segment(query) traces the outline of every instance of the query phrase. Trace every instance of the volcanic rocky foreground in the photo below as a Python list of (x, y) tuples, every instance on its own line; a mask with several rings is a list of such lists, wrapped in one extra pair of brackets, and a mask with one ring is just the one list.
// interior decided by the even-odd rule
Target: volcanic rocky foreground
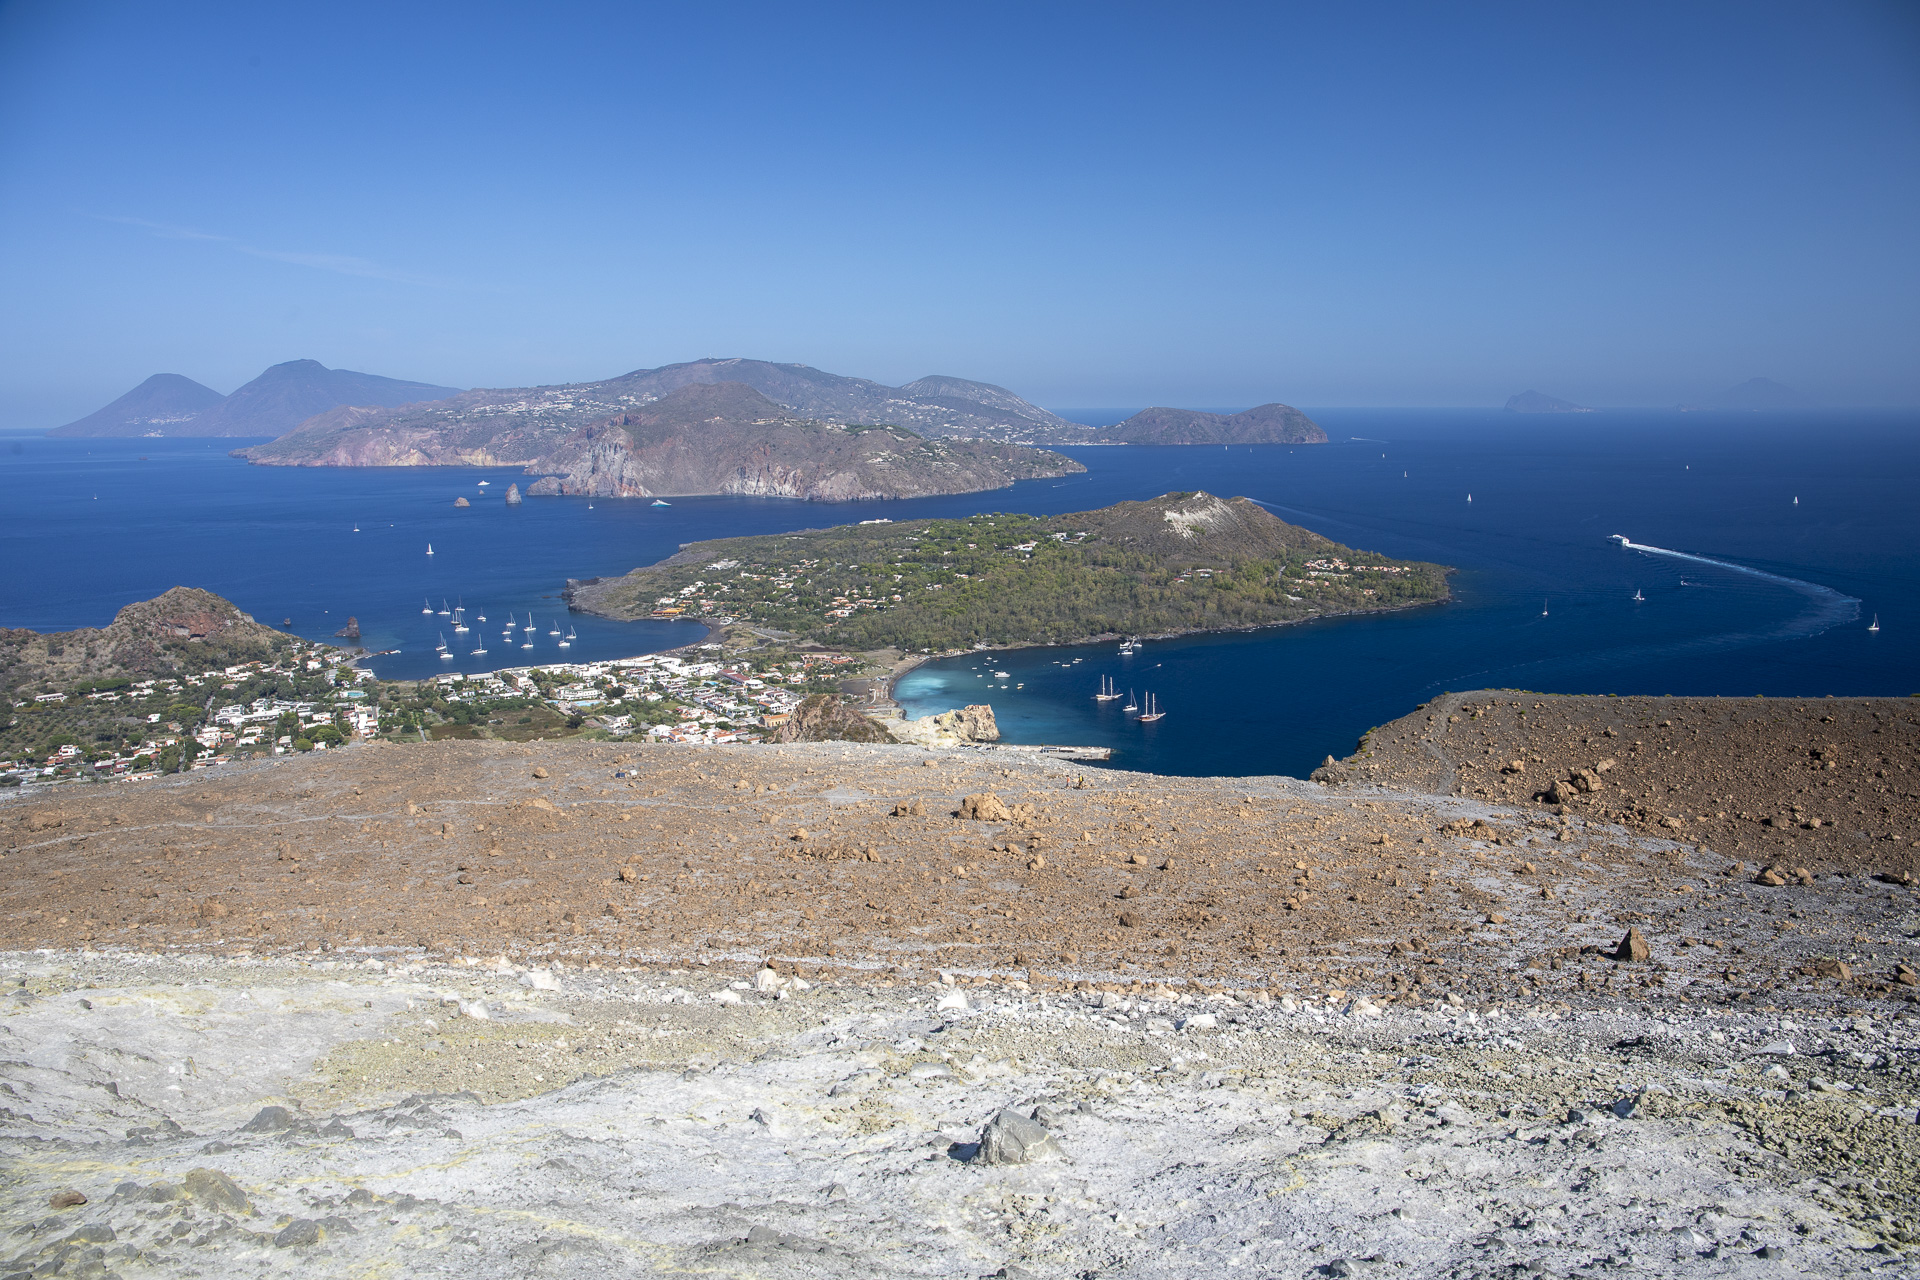
[[(1805, 827), (1773, 878), (1699, 817), (1678, 829), (1599, 806), (1633, 765), (1593, 774), (1608, 785), (1554, 806), (1458, 762), (1525, 755), (1529, 785), (1575, 774), (1607, 722), (1586, 701), (1485, 693), (1438, 705), (1370, 736), (1371, 752), (1323, 770), (1325, 780), (1158, 778), (1077, 768), (1033, 749), (817, 744), (700, 750), (584, 743), (374, 746), (127, 787), (43, 792), (5, 804), (0, 923), (8, 996), (1, 1032), (6, 1274), (306, 1274), (924, 1276), (1174, 1276), (1221, 1268), (1261, 1276), (1909, 1274), (1920, 1161), (1911, 787), (1888, 790), (1882, 840), (1828, 846)], [(1767, 703), (1857, 757), (1871, 738), (1912, 768), (1909, 703)], [(1701, 723), (1662, 766), (1762, 760), (1760, 733), (1737, 755)], [(1797, 785), (1784, 726), (1772, 757), (1780, 787)], [(1517, 710), (1581, 751), (1559, 761)]]

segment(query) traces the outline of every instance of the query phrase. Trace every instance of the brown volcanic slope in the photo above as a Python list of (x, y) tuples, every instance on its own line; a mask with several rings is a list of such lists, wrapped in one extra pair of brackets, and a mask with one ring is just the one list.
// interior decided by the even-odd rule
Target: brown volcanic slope
[[(568, 743), (378, 745), (155, 782), (42, 793), (0, 806), (0, 948), (106, 946), (266, 952), (348, 947), (627, 964), (778, 956), (793, 964), (1028, 974), (1035, 981), (1194, 979), (1287, 991), (1362, 991), (1382, 1000), (1538, 998), (1579, 1004), (1660, 997), (1833, 1002), (1907, 997), (1914, 989), (1894, 968), (1920, 959), (1900, 924), (1915, 907), (1914, 891), (1795, 854), (1819, 872), (1807, 882), (1766, 887), (1692, 830), (1650, 840), (1588, 815), (1348, 784), (1087, 773), (1019, 748), (973, 749), (937, 755), (909, 747), (841, 743), (708, 749)], [(1639, 928), (1653, 950), (1645, 964), (1609, 959), (1627, 926)], [(1897, 870), (1913, 851), (1884, 845), (1879, 870)]]
[(82, 679), (130, 676), (144, 677), (191, 671), (264, 657), (288, 643), (288, 638), (260, 624), (218, 595), (199, 589), (176, 587), (153, 599), (126, 605), (106, 628), (85, 628), (59, 633), (41, 633), (23, 629), (0, 629), (0, 690), (10, 690), (41, 681), (68, 682)]
[(1818, 872), (1903, 871), (1920, 877), (1920, 700), (1872, 698), (1780, 699), (1543, 696), (1496, 690), (1453, 694), (1368, 733), (1357, 754), (1322, 772), (1332, 777), (1549, 808), (1548, 790), (1559, 783), (1560, 810), (1653, 836), (1708, 844), (1736, 859)]
[[(1085, 468), (1061, 455), (1004, 443), (922, 439), (907, 429), (826, 423), (798, 416), (742, 383), (694, 382), (578, 426), (568, 425), (581, 406), (570, 401), (566, 413), (476, 411), (461, 419), (436, 406), (413, 406), (414, 413), (344, 407), (321, 416), (279, 440), (245, 452), (251, 462), (325, 466), (524, 464), (530, 473), (551, 473), (528, 492), (630, 497), (724, 493), (830, 500), (906, 497), (1000, 488), (1019, 480), (1073, 474)], [(463, 406), (468, 397), (456, 397), (446, 405)]]

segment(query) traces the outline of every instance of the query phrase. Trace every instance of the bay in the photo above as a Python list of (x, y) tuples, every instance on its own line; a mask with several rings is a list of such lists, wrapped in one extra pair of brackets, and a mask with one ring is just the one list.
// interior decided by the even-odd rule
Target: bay
[[(1552, 692), (1812, 695), (1920, 692), (1915, 592), (1920, 576), (1920, 420), (1905, 413), (1711, 414), (1620, 412), (1534, 418), (1489, 411), (1314, 410), (1336, 443), (1312, 447), (1073, 448), (1089, 474), (940, 499), (826, 505), (757, 498), (686, 498), (660, 509), (638, 501), (540, 498), (507, 508), (505, 487), (529, 479), (508, 468), (317, 469), (249, 467), (225, 454), (242, 441), (0, 439), (0, 624), (47, 630), (105, 624), (120, 606), (180, 584), (209, 588), (264, 620), (324, 640), (354, 615), (385, 678), (652, 652), (701, 638), (697, 625), (568, 616), (558, 595), (567, 578), (622, 573), (700, 539), (867, 520), (996, 511), (1070, 512), (1187, 488), (1259, 499), (1284, 518), (1355, 547), (1455, 565), (1454, 602), (1433, 608), (1258, 631), (1154, 641), (1126, 660), (1110, 645), (1006, 651), (929, 663), (902, 679), (896, 694), (914, 715), (989, 700), (1009, 740), (1111, 745), (1117, 765), (1175, 774), (1302, 772), (1442, 690), (1496, 685)], [(1159, 699), (1168, 717), (1148, 726), (1090, 698), (1100, 674)], [(445, 600), (489, 619), (458, 638), (438, 611)], [(1723, 562), (1718, 565), (1623, 549), (1610, 534)], [(500, 637), (506, 614), (535, 621), (531, 651)], [(456, 656), (441, 662), (433, 645), (444, 634)], [(563, 650), (551, 630), (579, 633)]]

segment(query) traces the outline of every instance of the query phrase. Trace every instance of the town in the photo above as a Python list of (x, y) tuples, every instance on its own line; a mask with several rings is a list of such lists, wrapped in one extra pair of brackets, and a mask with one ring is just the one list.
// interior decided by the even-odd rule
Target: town
[(174, 677), (90, 681), (17, 700), (8, 737), (33, 744), (0, 761), (0, 787), (95, 781), (132, 782), (259, 757), (336, 749), (376, 737), (398, 742), (490, 737), (512, 740), (585, 736), (690, 744), (755, 742), (783, 723), (804, 697), (837, 689), (839, 680), (862, 668), (859, 658), (836, 652), (730, 654), (717, 642), (689, 650), (593, 662), (513, 668), (478, 674), (449, 673), (418, 682), (386, 682), (357, 664), (363, 653), (298, 641), (283, 656)]

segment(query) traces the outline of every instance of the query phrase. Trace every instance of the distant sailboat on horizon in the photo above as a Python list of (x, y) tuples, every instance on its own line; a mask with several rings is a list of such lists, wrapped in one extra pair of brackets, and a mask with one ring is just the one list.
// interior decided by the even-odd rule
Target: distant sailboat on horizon
[(1632, 598), (1634, 602), (1644, 602), (1645, 598), (1643, 592), (1637, 587), (1635, 593)]
[(425, 555), (431, 556), (435, 554), (430, 542), (429, 541)]
[(1873, 617), (1872, 621), (1867, 629), (1870, 633), (1876, 633), (1880, 631), (1880, 625), (1878, 621), (1877, 612)]

